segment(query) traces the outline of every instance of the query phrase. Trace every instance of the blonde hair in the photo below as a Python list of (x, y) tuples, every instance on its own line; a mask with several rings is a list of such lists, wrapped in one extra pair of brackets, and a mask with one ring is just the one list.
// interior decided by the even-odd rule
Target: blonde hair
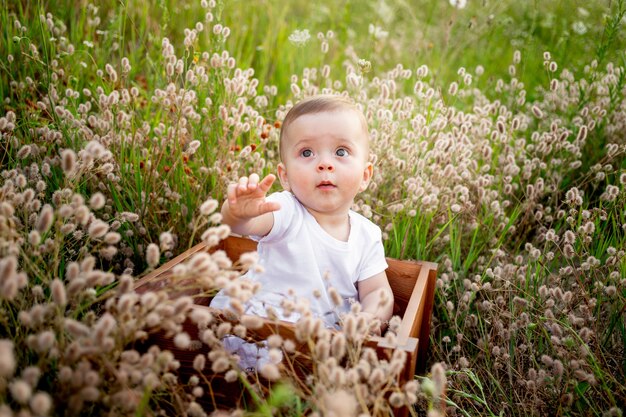
[(295, 104), (288, 112), (283, 120), (279, 138), (279, 151), (282, 159), (283, 138), (288, 127), (298, 118), (305, 115), (342, 110), (349, 110), (354, 111), (360, 119), (367, 139), (369, 144), (369, 133), (365, 117), (362, 112), (354, 103), (351, 99), (345, 96), (337, 95), (316, 95), (302, 100)]

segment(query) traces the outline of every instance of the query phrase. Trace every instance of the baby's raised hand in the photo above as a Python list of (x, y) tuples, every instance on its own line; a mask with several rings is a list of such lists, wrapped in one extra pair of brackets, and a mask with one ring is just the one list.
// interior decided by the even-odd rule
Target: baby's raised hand
[(227, 193), (227, 198), (230, 214), (234, 217), (243, 220), (251, 219), (270, 212), (281, 209), (279, 203), (275, 202), (268, 202), (265, 198), (268, 191), (276, 178), (272, 173), (268, 175), (259, 182), (259, 177), (255, 172), (248, 177), (241, 177), (237, 183), (233, 183), (228, 186)]

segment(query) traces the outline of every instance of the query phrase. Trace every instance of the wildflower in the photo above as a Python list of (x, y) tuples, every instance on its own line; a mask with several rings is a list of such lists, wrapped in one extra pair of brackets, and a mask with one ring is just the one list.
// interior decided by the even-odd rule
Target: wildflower
[(216, 373), (222, 373), (229, 369), (229, 362), (227, 358), (223, 356), (220, 356), (213, 361), (211, 368), (212, 371)]
[(216, 333), (218, 338), (223, 338), (228, 335), (231, 331), (232, 330), (232, 326), (231, 324), (227, 322), (222, 322), (218, 327)]
[(206, 359), (205, 355), (202, 354), (198, 354), (194, 359), (193, 363), (193, 367), (196, 371), (200, 372), (204, 370), (206, 363)]
[(449, 89), (448, 91), (450, 95), (454, 96), (457, 94), (458, 90), (458, 83), (456, 82), (452, 82), (449, 87)]
[(0, 340), (0, 378), (10, 379), (15, 371), (16, 365), (14, 354), (14, 346), (12, 341), (4, 339)]
[(445, 375), (445, 371), (443, 365), (440, 363), (435, 363), (431, 369), (432, 377), (432, 381), (434, 385), (433, 396), (436, 398), (444, 398), (447, 383)]
[(98, 210), (104, 207), (106, 200), (103, 194), (99, 192), (95, 192), (92, 196), (90, 200), (90, 207), (95, 210)]
[(288, 38), (288, 39), (291, 43), (297, 47), (301, 47), (305, 45), (309, 40), (311, 36), (308, 29), (300, 30), (296, 29)]
[(389, 398), (389, 402), (391, 406), (397, 408), (402, 407), (405, 403), (405, 396), (403, 393), (399, 392), (393, 392)]
[(48, 415), (51, 409), (52, 405), (52, 400), (49, 394), (45, 392), (37, 392), (30, 400), (29, 405), (34, 414), (40, 416), (44, 416)]
[(104, 236), (108, 232), (109, 228), (108, 224), (100, 220), (96, 219), (90, 224), (88, 231), (90, 238), (94, 239), (98, 239)]
[(467, 3), (467, 1), (465, 0), (449, 0), (450, 5), (458, 9), (462, 9), (466, 7)]
[(371, 71), (371, 68), (372, 66), (370, 61), (363, 59), (359, 59), (357, 63), (358, 66), (361, 73), (367, 73)]
[[(204, 395), (204, 391), (202, 387), (198, 386), (196, 386), (192, 391), (192, 395), (198, 398), (202, 397)], [(198, 406), (200, 411), (202, 411), (203, 412), (197, 414), (200, 416), (203, 416), (207, 414), (205, 414), (200, 406)], [(192, 415), (194, 414), (191, 411), (191, 406), (190, 409), (189, 414)], [(189, 404), (197, 404), (196, 402)]]
[(339, 306), (343, 304), (343, 300), (341, 296), (337, 290), (334, 287), (330, 287), (328, 291), (330, 297), (332, 302), (335, 306)]
[(36, 227), (37, 231), (41, 233), (45, 233), (51, 227), (53, 220), (53, 209), (49, 204), (45, 204), (42, 209), (37, 220)]
[(371, 24), (370, 23), (368, 30), (370, 35), (374, 35), (373, 36), (375, 39), (380, 40), (387, 38), (389, 33), (381, 28), (381, 27)]
[(117, 77), (118, 77), (117, 73), (113, 67), (108, 62), (105, 66), (105, 70), (109, 76), (110, 80), (114, 83), (117, 81)]
[(331, 352), (334, 358), (341, 360), (345, 356), (346, 352), (346, 336), (342, 333), (336, 333), (333, 337), (330, 347)]
[(190, 337), (187, 333), (183, 332), (178, 334), (177, 334), (174, 339), (174, 344), (180, 349), (187, 349), (189, 348), (191, 344), (191, 339)]
[(40, 244), (41, 240), (41, 236), (37, 230), (31, 230), (29, 233), (28, 240), (30, 245), (34, 247), (36, 247)]
[(31, 146), (29, 145), (25, 145), (18, 151), (17, 155), (18, 159), (24, 159), (28, 157), (31, 153)]
[(20, 404), (25, 405), (31, 399), (32, 393), (32, 389), (30, 385), (23, 380), (19, 379), (16, 379), (9, 384), (9, 390), (14, 400)]
[(577, 21), (572, 24), (572, 29), (575, 33), (579, 35), (583, 35), (587, 33), (588, 29), (584, 22), (580, 21)]
[(270, 381), (274, 381), (279, 379), (280, 377), (280, 372), (278, 368), (275, 364), (271, 363), (270, 363), (263, 365), (260, 370), (260, 374), (266, 379)]
[(356, 417), (358, 410), (358, 405), (356, 397), (343, 389), (340, 389), (334, 392), (330, 391), (325, 393), (322, 399), (323, 407), (326, 412), (324, 415), (332, 416), (331, 415), (337, 416)]
[(65, 287), (63, 283), (60, 279), (56, 278), (52, 282), (50, 286), (53, 299), (56, 305), (60, 307), (64, 307), (67, 303), (67, 297)]
[(244, 315), (240, 318), (240, 322), (247, 328), (252, 330), (261, 328), (263, 325), (263, 321), (259, 316), (253, 315)]
[(71, 174), (74, 170), (76, 162), (76, 155), (74, 151), (70, 149), (66, 149), (61, 152), (61, 165), (63, 172), (67, 175)]
[(576, 235), (570, 230), (568, 230), (564, 233), (563, 238), (566, 243), (572, 244), (574, 243), (576, 239)]
[[(48, 330), (40, 333), (37, 337), (36, 350), (41, 353), (49, 352), (52, 347), (53, 347), (56, 340), (56, 337), (54, 332)], [(36, 385), (35, 383), (30, 385)], [(37, 369), (39, 368), (34, 368)]]
[(593, 234), (595, 230), (595, 224), (591, 221), (589, 221), (585, 223), (582, 228), (586, 234)]
[(160, 259), (160, 253), (159, 248), (156, 244), (152, 243), (150, 244), (149, 244), (146, 250), (146, 260), (147, 264), (151, 267), (155, 267), (159, 263)]
[(161, 251), (165, 251), (173, 249), (174, 245), (174, 240), (172, 234), (169, 232), (164, 232), (160, 234), (159, 239), (159, 243), (160, 249)]
[(119, 243), (121, 239), (121, 235), (119, 233), (115, 232), (109, 232), (105, 234), (104, 239), (103, 239), (105, 243), (112, 245)]
[(238, 373), (236, 370), (230, 369), (232, 370), (227, 371), (225, 375), (224, 376), (225, 381), (228, 382), (233, 382), (237, 380), (238, 378)]

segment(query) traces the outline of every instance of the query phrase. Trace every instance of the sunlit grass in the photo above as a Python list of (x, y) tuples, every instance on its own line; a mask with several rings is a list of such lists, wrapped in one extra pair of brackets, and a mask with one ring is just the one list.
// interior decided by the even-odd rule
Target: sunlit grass
[[(14, 342), (18, 367), (39, 366), (44, 376), (32, 389), (50, 392), (57, 408), (69, 402), (72, 410), (81, 408), (71, 388), (54, 393), (52, 387), (69, 382), (63, 360), (73, 372), (88, 372), (71, 361), (87, 330), (62, 324), (69, 318), (94, 327), (104, 311), (111, 312), (120, 323), (131, 320), (117, 296), (129, 290), (130, 280), (217, 232), (204, 231), (220, 221), (199, 209), (208, 198), (222, 201), (226, 184), (243, 173), (275, 171), (278, 127), (285, 105), (321, 88), (348, 92), (367, 112), (376, 159), (374, 185), (360, 196), (355, 208), (384, 229), (386, 256), (434, 261), (440, 264), (429, 364), (443, 362), (448, 375), (448, 410), (464, 415), (528, 415), (532, 414), (615, 415), (626, 390), (626, 320), (625, 144), (624, 2), (471, 2), (462, 10), (445, 1), (311, 2), (296, 1), (218, 2), (213, 9), (198, 2), (57, 2), (19, 3), (3, 1), (0, 11), (0, 163), (2, 171), (0, 245), (3, 268), (15, 259), (20, 263), (1, 286), (0, 336)], [(95, 355), (92, 363), (108, 382), (98, 387), (102, 393), (124, 392), (113, 376), (119, 355), (155, 316), (141, 309), (136, 312), (136, 333), (118, 334), (114, 350)], [(270, 395), (258, 398), (257, 415), (268, 415), (275, 406), (292, 415), (315, 409), (316, 401), (281, 385)], [(160, 391), (138, 385), (139, 401), (129, 413), (142, 414), (161, 403), (171, 407), (179, 391), (192, 389), (183, 383)], [(38, 356), (46, 328), (55, 334), (54, 356)], [(0, 383), (0, 402), (16, 409), (19, 397)], [(70, 300), (64, 305), (53, 291), (53, 280), (62, 280)], [(312, 38), (296, 46), (293, 41), (294, 31), (307, 29)], [(44, 204), (50, 204), (54, 215), (49, 225), (42, 221)], [(153, 371), (156, 378), (171, 381), (166, 365)], [(74, 168), (69, 170), (63, 155), (69, 149), (75, 157)], [(91, 228), (98, 219), (108, 226), (106, 236)], [(156, 260), (146, 261), (148, 245), (157, 245)], [(103, 205), (91, 202), (95, 193), (102, 193)], [(427, 397), (424, 407), (432, 407), (439, 399)]]

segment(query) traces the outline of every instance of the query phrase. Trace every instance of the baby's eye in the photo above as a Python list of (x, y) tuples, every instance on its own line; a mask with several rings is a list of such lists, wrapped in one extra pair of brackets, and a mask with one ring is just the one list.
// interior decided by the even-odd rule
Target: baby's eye
[(340, 148), (336, 150), (336, 155), (341, 157), (348, 156), (348, 150), (344, 148)]
[(306, 158), (311, 157), (313, 154), (311, 150), (310, 149), (306, 149), (301, 151), (301, 156), (305, 157)]

